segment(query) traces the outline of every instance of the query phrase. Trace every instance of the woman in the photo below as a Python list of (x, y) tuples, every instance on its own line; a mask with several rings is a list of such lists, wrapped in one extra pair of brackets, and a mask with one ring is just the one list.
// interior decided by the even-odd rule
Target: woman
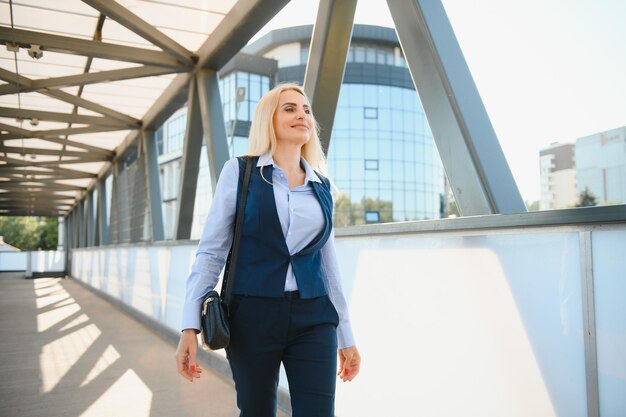
[[(316, 172), (324, 172), (326, 164), (308, 99), (299, 85), (287, 84), (278, 86), (262, 97), (257, 106), (250, 130), (249, 153), (254, 161), (248, 192), (232, 299), (229, 309), (231, 340), (227, 353), (235, 384), (240, 417), (274, 417), (280, 364), (283, 363), (289, 382), (293, 416), (334, 416), (335, 374), (339, 356), (339, 376), (344, 382), (353, 380), (360, 368), (360, 357), (353, 338), (345, 299), (342, 292), (332, 232), (332, 200), (329, 180)], [(200, 308), (203, 298), (217, 283), (232, 241), (237, 199), (245, 165), (244, 158), (233, 158), (225, 164), (219, 179), (192, 270), (187, 282), (187, 292), (183, 315), (183, 329), (176, 355), (179, 373), (191, 382), (200, 377), (201, 369), (196, 365), (197, 335), (200, 326)]]

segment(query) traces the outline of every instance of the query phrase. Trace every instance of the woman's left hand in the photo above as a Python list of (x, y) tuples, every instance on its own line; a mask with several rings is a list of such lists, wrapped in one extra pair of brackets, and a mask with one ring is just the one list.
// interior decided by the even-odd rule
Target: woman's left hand
[(356, 346), (346, 348), (338, 350), (339, 362), (339, 370), (337, 374), (344, 382), (348, 381), (352, 381), (358, 374), (360, 369), (361, 359), (360, 355)]

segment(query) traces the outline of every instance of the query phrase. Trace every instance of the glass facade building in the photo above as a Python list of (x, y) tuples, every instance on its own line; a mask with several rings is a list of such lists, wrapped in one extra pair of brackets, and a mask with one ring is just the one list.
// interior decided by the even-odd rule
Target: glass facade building
[[(329, 174), (337, 187), (335, 214), (335, 226), (343, 226), (368, 223), (431, 219), (445, 217), (445, 176), (423, 108), (415, 90), (394, 30), (380, 27), (355, 25), (328, 150)], [(227, 137), (231, 156), (246, 154), (251, 117), (260, 97), (278, 83), (290, 82), (303, 83), (313, 26), (301, 26), (273, 31), (247, 47), (220, 70), (220, 86)], [(183, 108), (158, 131), (166, 238), (172, 238), (175, 206), (172, 202), (178, 185), (176, 170), (180, 171), (180, 148), (167, 141), (179, 142), (179, 130), (172, 125), (185, 115)], [(203, 147), (191, 238), (199, 238), (211, 199), (212, 191), (208, 174), (206, 152)]]

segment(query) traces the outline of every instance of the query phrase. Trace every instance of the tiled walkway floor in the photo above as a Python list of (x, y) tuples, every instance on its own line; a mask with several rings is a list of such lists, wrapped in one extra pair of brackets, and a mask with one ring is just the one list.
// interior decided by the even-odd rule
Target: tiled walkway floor
[(202, 379), (190, 383), (177, 375), (174, 357), (175, 347), (138, 322), (96, 295), (70, 279), (52, 278), (24, 279), (22, 274), (0, 273), (0, 416), (15, 417), (127, 417), (177, 417), (190, 416), (207, 417), (238, 416), (233, 385), (203, 366), (204, 371)]

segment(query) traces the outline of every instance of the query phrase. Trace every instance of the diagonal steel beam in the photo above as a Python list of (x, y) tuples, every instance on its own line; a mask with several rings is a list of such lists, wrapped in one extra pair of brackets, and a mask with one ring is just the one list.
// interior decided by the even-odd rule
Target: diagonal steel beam
[(201, 67), (218, 70), (222, 67), (243, 48), (256, 33), (262, 29), (290, 0), (251, 0), (249, 1), (237, 1), (229, 12), (221, 21), (198, 51), (199, 59), (197, 68)]
[(22, 202), (24, 203), (16, 202), (12, 202), (0, 205), (1, 209), (20, 210), (67, 210), (71, 208), (71, 204), (67, 203), (50, 203), (48, 204), (40, 202)]
[(30, 209), (49, 210), (69, 210), (73, 205), (69, 203), (47, 203), (38, 201), (34, 202), (21, 202), (10, 202), (0, 203), (0, 207), (3, 209), (20, 210)]
[(0, 80), (4, 81), (11, 84), (19, 84), (25, 87), (31, 87), (33, 82), (32, 80), (26, 77), (22, 76), (10, 71), (0, 68)]
[(83, 157), (79, 159), (48, 161), (39, 161), (30, 163), (31, 166), (48, 168), (53, 167), (59, 167), (62, 165), (75, 164), (79, 164), (97, 162), (110, 162), (110, 159), (102, 159), (102, 157)]
[(315, 117), (321, 127), (320, 138), (325, 153), (327, 154), (340, 90), (345, 70), (347, 54), (349, 49), (357, 0), (320, 0), (317, 18), (314, 26), (304, 80), (304, 88), (311, 101)]
[(12, 133), (0, 135), (0, 143), (9, 140), (27, 138), (32, 138), (39, 139), (54, 143), (75, 147), (86, 150), (99, 155), (114, 155), (113, 151), (70, 140), (57, 137), (57, 135), (75, 135), (89, 133), (104, 132), (120, 130), (129, 130), (125, 127), (90, 126), (88, 127), (46, 130), (33, 131), (13, 126), (0, 123), (0, 129), (5, 130)]
[(399, 40), (414, 83), (421, 100), (449, 181), (462, 215), (479, 215), (526, 212), (526, 208), (508, 165), (445, 11), (440, 0), (387, 0)]
[(197, 94), (199, 99), (199, 113), (196, 113), (201, 119), (202, 126), (206, 148), (209, 171), (209, 176), (211, 180), (212, 189), (215, 189), (218, 177), (224, 165), (229, 159), (228, 145), (221, 100), (219, 92), (219, 81), (217, 71), (205, 70), (196, 75)]
[[(42, 140), (53, 143), (74, 147), (85, 150), (93, 154), (107, 157), (112, 158), (115, 154), (115, 152), (100, 148), (76, 142), (70, 140), (66, 140), (58, 138), (40, 138)], [(0, 138), (0, 143), (4, 142), (6, 139)], [(31, 138), (31, 136), (23, 136), (23, 138)], [(22, 136), (18, 137), (22, 139)]]
[[(33, 161), (29, 162), (23, 161), (10, 157), (0, 156), (0, 161), (5, 161), (7, 162), (12, 161), (13, 164), (19, 166), (31, 167), (44, 168), (54, 168), (63, 169), (61, 165), (75, 164), (79, 164), (95, 162), (108, 162), (108, 160), (97, 159), (99, 157), (89, 158), (85, 158), (69, 160), (64, 160), (60, 161), (56, 160), (52, 161)], [(75, 172), (77, 170), (70, 170)]]
[[(48, 206), (59, 205), (68, 205), (72, 204), (73, 198), (68, 198), (60, 199), (55, 196), (51, 194), (48, 195), (34, 194), (27, 195), (23, 194), (14, 194), (14, 197), (10, 198), (6, 198), (0, 197), (0, 205), (9, 204), (20, 205), (31, 204)], [(64, 201), (66, 200), (72, 200), (70, 201)]]
[[(47, 155), (58, 156), (61, 149), (32, 148), (28, 147), (6, 146), (0, 146), (0, 152), (23, 154)], [(91, 159), (95, 158), (99, 158), (104, 161), (111, 160), (113, 155), (107, 156), (94, 156), (88, 152), (63, 150), (63, 156), (76, 157), (82, 158), (83, 157), (88, 157)]]
[[(65, 87), (115, 81), (152, 76), (155, 76), (186, 71), (186, 68), (181, 67), (173, 68), (166, 68), (151, 66), (136, 67), (104, 71), (44, 79), (40, 80), (33, 80), (30, 86), (26, 85), (21, 85), (19, 89), (20, 93), (30, 92), (45, 88), (54, 87)], [(0, 88), (0, 95), (15, 94), (18, 90), (16, 85), (2, 85)]]
[[(178, 74), (145, 114), (142, 120), (144, 129), (156, 129), (186, 102), (188, 96), (188, 83), (195, 78), (196, 73), (205, 68), (216, 70), (220, 68), (241, 50), (257, 32), (262, 29), (290, 0), (247, 0), (237, 2), (212, 33), (198, 51), (198, 62), (190, 73)], [(115, 150), (116, 154), (120, 155), (139, 138), (139, 131), (134, 131), (129, 133), (122, 143)], [(107, 164), (98, 173), (99, 178), (107, 174), (111, 164)], [(94, 182), (90, 187), (96, 186)]]
[[(47, 184), (51, 184), (55, 185), (56, 184), (64, 185), (77, 186), (73, 184), (66, 184), (58, 182), (60, 180), (54, 179), (34, 179), (22, 178), (20, 179), (16, 179), (11, 183), (21, 184), (38, 183)], [(82, 188), (84, 186), (79, 185), (76, 187), (80, 187)], [(66, 180), (70, 180), (68, 179), (63, 179), (60, 181)]]
[(0, 194), (0, 201), (16, 201), (14, 202), (38, 200), (44, 201), (65, 200), (75, 200), (75, 196), (64, 196), (56, 194), (48, 193), (44, 197), (40, 194), (26, 193), (15, 193), (10, 195), (4, 194)]
[(89, 126), (85, 127), (79, 127), (59, 129), (55, 129), (39, 131), (33, 131), (36, 132), (35, 137), (45, 139), (52, 137), (65, 136), (78, 135), (92, 133), (110, 132), (120, 130), (128, 130), (129, 128), (125, 126)]
[[(183, 106), (188, 97), (188, 86), (191, 79), (204, 68), (215, 70), (220, 68), (240, 51), (258, 31), (264, 27), (290, 0), (249, 0), (237, 2), (198, 50), (198, 62), (191, 73), (180, 74), (176, 76), (143, 117), (143, 128), (148, 129), (156, 129), (176, 111)], [(131, 132), (117, 148), (116, 153), (121, 154), (138, 138), (138, 132)]]
[(74, 95), (65, 92), (61, 90), (47, 88), (42, 90), (38, 90), (39, 93), (47, 96), (55, 98), (104, 115), (128, 125), (134, 125), (141, 126), (141, 121), (125, 114), (106, 107)]
[[(18, 159), (13, 158), (0, 155), (0, 161), (7, 162), (8, 166), (12, 165), (15, 167), (23, 167), (30, 168), (35, 167), (49, 169), (57, 173), (80, 174), (90, 175), (94, 175), (94, 174), (78, 170), (52, 166), (51, 167), (43, 166), (39, 166), (36, 164)], [(6, 164), (0, 166), (1, 167), (7, 166)]]
[(167, 53), (175, 57), (181, 62), (188, 65), (194, 65), (194, 54), (158, 30), (152, 25), (131, 12), (126, 8), (114, 1), (96, 0), (83, 0), (83, 2), (89, 5), (133, 32), (161, 48)]
[(65, 211), (71, 209), (72, 205), (67, 203), (61, 204), (45, 204), (37, 203), (33, 204), (17, 203), (13, 203), (5, 205), (0, 205), (1, 209), (14, 211), (23, 210), (43, 210), (54, 211), (52, 210)]
[(106, 117), (95, 116), (75, 115), (71, 114), (36, 110), (11, 108), (5, 107), (0, 107), (0, 117), (17, 118), (29, 119), (36, 118), (43, 121), (48, 121), (68, 123), (91, 124), (95, 125), (114, 126), (121, 127), (120, 122)]
[(164, 52), (141, 48), (126, 46), (51, 34), (6, 27), (0, 27), (0, 44), (13, 43), (13, 39), (22, 48), (29, 48), (33, 45), (39, 45), (43, 51), (47, 51), (98, 58), (164, 67), (178, 67), (183, 64)]
[(86, 189), (86, 187), (64, 184), (53, 184), (47, 183), (42, 185), (32, 184), (25, 184), (23, 183), (17, 184), (14, 182), (5, 183), (7, 182), (0, 182), (0, 189), (11, 190), (22, 190), (26, 191), (33, 190), (37, 190), (45, 192), (54, 190), (59, 191), (82, 191)]
[(0, 170), (0, 178), (12, 178), (18, 180), (26, 180), (27, 178), (31, 178), (36, 181), (39, 181), (43, 179), (56, 180), (84, 179), (90, 179), (95, 177), (95, 174), (87, 175), (82, 175), (70, 176), (66, 174), (64, 175), (57, 175), (53, 173), (42, 173), (37, 171), (31, 170), (21, 170), (17, 167), (13, 167), (13, 170), (9, 169)]

